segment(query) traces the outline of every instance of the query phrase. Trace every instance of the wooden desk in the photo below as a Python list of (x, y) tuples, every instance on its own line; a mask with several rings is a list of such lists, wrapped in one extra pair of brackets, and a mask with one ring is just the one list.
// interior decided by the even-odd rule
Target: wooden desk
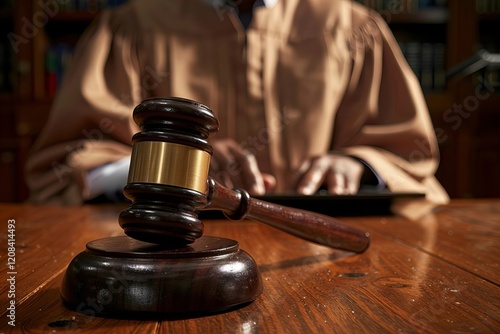
[[(376, 217), (350, 217), (342, 220), (368, 231), (372, 236), (372, 244), (364, 254), (358, 255), (334, 250), (308, 243), (262, 224), (248, 221), (232, 222), (222, 220), (206, 221), (205, 235), (221, 236), (238, 240), (242, 248), (254, 257), (259, 266), (264, 284), (264, 292), (255, 302), (231, 312), (189, 319), (149, 320), (114, 319), (95, 317), (93, 313), (94, 301), (88, 301), (81, 314), (68, 310), (62, 304), (59, 291), (62, 276), (70, 260), (85, 248), (87, 242), (98, 238), (122, 234), (116, 218), (122, 208), (105, 206), (62, 207), (11, 205), (0, 205), (1, 246), (0, 333), (36, 332), (147, 333), (421, 333), (489, 333), (500, 331), (500, 200), (482, 200), (478, 201), (455, 201), (416, 221), (411, 221), (398, 216)], [(11, 275), (7, 263), (8, 219), (15, 219), (15, 327), (8, 326), (9, 284), (4, 284)]]

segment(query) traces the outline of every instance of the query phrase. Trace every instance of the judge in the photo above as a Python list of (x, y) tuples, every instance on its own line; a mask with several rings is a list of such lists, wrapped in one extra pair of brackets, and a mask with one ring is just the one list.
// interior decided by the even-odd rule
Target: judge
[(210, 107), (220, 120), (220, 130), (211, 142), (214, 149), (210, 174), (229, 187), (243, 187), (252, 194), (293, 192), (311, 195), (322, 188), (331, 193), (340, 194), (356, 193), (360, 186), (367, 184), (397, 192), (424, 192), (431, 203), (446, 203), (448, 196), (434, 176), (439, 158), (437, 143), (424, 98), (418, 82), (408, 65), (387, 25), (377, 13), (349, 0), (284, 0), (266, 1), (242, 0), (233, 2), (220, 0), (130, 0), (122, 6), (102, 11), (77, 45), (72, 65), (65, 77), (44, 129), (33, 147), (26, 169), (31, 201), (41, 203), (78, 204), (96, 198), (113, 199), (125, 186), (131, 150), (131, 138), (139, 129), (132, 119), (132, 109), (145, 98), (175, 96), (194, 100)]

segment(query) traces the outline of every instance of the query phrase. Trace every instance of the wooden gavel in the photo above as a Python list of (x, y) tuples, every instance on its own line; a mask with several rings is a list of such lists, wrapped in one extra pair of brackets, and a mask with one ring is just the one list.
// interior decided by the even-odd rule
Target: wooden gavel
[(133, 118), (142, 131), (133, 136), (133, 147), (128, 182), (124, 190), (125, 195), (133, 202), (130, 207), (120, 213), (119, 222), (127, 235), (135, 239), (158, 244), (175, 246), (192, 243), (203, 235), (203, 224), (198, 218), (196, 210), (222, 210), (227, 217), (233, 220), (248, 218), (274, 227), (293, 235), (321, 245), (360, 253), (366, 250), (370, 242), (368, 234), (328, 216), (278, 205), (252, 198), (242, 189), (231, 190), (224, 187), (208, 176), (210, 161), (213, 150), (207, 140), (210, 134), (218, 131), (218, 121), (210, 109), (206, 106), (190, 100), (178, 98), (152, 98), (144, 101), (134, 109)]

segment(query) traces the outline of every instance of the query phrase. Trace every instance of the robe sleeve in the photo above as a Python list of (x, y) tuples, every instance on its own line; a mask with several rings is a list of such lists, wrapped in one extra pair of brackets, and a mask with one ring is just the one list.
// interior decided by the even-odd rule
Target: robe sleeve
[(389, 189), (395, 192), (421, 192), (426, 194), (427, 199), (434, 203), (444, 203), (448, 201), (448, 196), (437, 180), (434, 175), (439, 162), (439, 152), (436, 138), (424, 96), (418, 81), (405, 59), (398, 44), (384, 20), (376, 13), (353, 5), (353, 31), (349, 43), (349, 50), (352, 60), (351, 76), (343, 99), (337, 114), (332, 144), (332, 149), (360, 158), (369, 164), (382, 178)]
[[(140, 85), (139, 61), (137, 55), (137, 41), (134, 34), (130, 30), (134, 28), (133, 19), (125, 20), (114, 20), (111, 12), (106, 10), (101, 13), (77, 44), (72, 64), (68, 70), (53, 104), (49, 118), (41, 133), (32, 147), (25, 169), (27, 183), (30, 190), (30, 202), (41, 203), (82, 204), (86, 189), (85, 181), (87, 173), (95, 167), (116, 161), (131, 154), (131, 137), (137, 130), (131, 116), (133, 109), (142, 99)], [(132, 19), (134, 14), (121, 12), (116, 15), (129, 15)]]

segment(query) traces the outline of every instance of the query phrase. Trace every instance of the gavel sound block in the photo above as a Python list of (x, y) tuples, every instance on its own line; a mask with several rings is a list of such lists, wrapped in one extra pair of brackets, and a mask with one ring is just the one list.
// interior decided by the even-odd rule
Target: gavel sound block
[(133, 137), (133, 148), (128, 180), (124, 193), (132, 202), (130, 207), (120, 213), (119, 222), (126, 235), (96, 240), (87, 244), (86, 250), (76, 256), (67, 268), (62, 284), (61, 293), (64, 302), (68, 307), (81, 311), (89, 310), (99, 315), (149, 314), (174, 315), (226, 311), (253, 301), (262, 293), (262, 282), (258, 268), (251, 256), (239, 248), (238, 241), (203, 235), (203, 224), (198, 218), (196, 210), (222, 210), (228, 218), (235, 220), (246, 218), (264, 223), (306, 240), (334, 248), (361, 253), (370, 245), (368, 234), (323, 215), (276, 205), (252, 198), (243, 189), (229, 190), (208, 177), (212, 149), (207, 140), (210, 134), (218, 130), (218, 122), (209, 108), (193, 101), (179, 98), (157, 98), (147, 100), (135, 107), (133, 117), (142, 130)]

